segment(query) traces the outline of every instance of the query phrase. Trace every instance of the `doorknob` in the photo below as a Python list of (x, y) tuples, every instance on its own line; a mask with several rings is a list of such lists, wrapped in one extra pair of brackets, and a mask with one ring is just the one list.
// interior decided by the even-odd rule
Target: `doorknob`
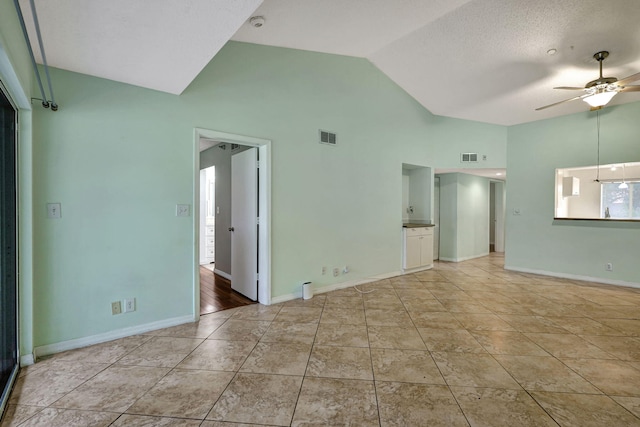
[(234, 231), (234, 227), (230, 227), (229, 226), (228, 231), (233, 232)]

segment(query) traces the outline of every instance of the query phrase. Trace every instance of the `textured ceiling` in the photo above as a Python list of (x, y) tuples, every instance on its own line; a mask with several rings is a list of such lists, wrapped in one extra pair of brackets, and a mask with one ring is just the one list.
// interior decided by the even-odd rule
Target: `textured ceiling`
[[(35, 2), (48, 64), (55, 67), (179, 95), (188, 86), (260, 4), (263, 0), (134, 0), (39, 0)], [(28, 0), (19, 0), (39, 64), (41, 59)]]
[(233, 40), (358, 57), (368, 57), (393, 42), (421, 28), (427, 23), (432, 22), (471, 0), (282, 0), (266, 0), (254, 14), (265, 16), (266, 24), (258, 29), (246, 24), (234, 36)]
[[(539, 107), (582, 94), (551, 89), (557, 86), (582, 86), (598, 77), (598, 63), (592, 58), (596, 51), (607, 50), (612, 54), (604, 63), (605, 75), (622, 78), (640, 71), (640, 0), (617, 0), (605, 2), (590, 0), (475, 0), (383, 48), (371, 56), (370, 60), (434, 114), (500, 124), (509, 125), (587, 110), (589, 105), (579, 100), (541, 111), (533, 111)], [(640, 101), (640, 93), (618, 94), (611, 103)], [(551, 47), (558, 50), (552, 57), (546, 53)]]
[[(181, 93), (229, 39), (247, 42), (367, 58), (433, 114), (505, 125), (516, 124), (588, 110), (587, 103), (575, 101), (537, 112), (535, 108), (576, 96), (581, 92), (552, 90), (554, 86), (583, 86), (598, 76), (598, 65), (592, 56), (601, 49), (612, 53), (604, 63), (605, 76), (622, 78), (640, 71), (640, 0), (385, 0), (263, 0), (135, 0), (36, 0), (48, 61), (52, 66), (177, 94)], [(609, 105), (640, 101), (640, 92), (618, 94)], [(262, 14), (267, 22), (259, 30), (248, 24), (248, 17)], [(20, 0), (29, 24), (28, 0)], [(555, 56), (545, 53), (552, 48), (558, 49)]]

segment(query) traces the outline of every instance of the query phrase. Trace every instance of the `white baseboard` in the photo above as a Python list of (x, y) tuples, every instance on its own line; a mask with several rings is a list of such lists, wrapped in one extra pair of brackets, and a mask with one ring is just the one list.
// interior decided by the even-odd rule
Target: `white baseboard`
[[(369, 283), (401, 275), (401, 271), (393, 271), (395, 272), (385, 273), (367, 278), (332, 284), (319, 287), (314, 286), (313, 290), (314, 294), (321, 294), (362, 284)], [(274, 304), (280, 303), (296, 299), (302, 298), (302, 287), (300, 284), (299, 291), (271, 298), (271, 303)]]
[(630, 282), (620, 280), (608, 279), (597, 277), (586, 276), (563, 273), (541, 270), (509, 266), (505, 265), (504, 268), (506, 270), (526, 273), (537, 274), (546, 276), (576, 280), (599, 283), (618, 286), (623, 286), (627, 287), (640, 288), (640, 283)]
[(276, 304), (296, 299), (301, 298), (302, 298), (302, 291), (298, 292), (300, 293), (292, 293), (283, 295), (276, 297), (272, 297), (271, 300), (271, 304)]
[(460, 262), (487, 256), (491, 253), (487, 252), (485, 253), (484, 253), (467, 257), (452, 258), (448, 258), (440, 256), (439, 259), (440, 261), (455, 262)]
[(34, 357), (33, 354), (29, 354), (25, 355), (21, 355), (20, 357), (20, 361), (19, 362), (21, 367), (32, 365), (35, 363)]
[(230, 281), (232, 280), (232, 276), (230, 274), (217, 269), (214, 269), (214, 273)]
[(120, 329), (86, 337), (35, 347), (32, 359), (37, 360), (39, 357), (88, 346), (130, 336), (144, 333), (155, 330), (192, 322), (195, 320), (192, 315), (187, 315), (130, 327)]
[(402, 270), (402, 274), (410, 274), (422, 271), (428, 270), (433, 268), (434, 266), (435, 265), (431, 264), (427, 266), (417, 267), (418, 268), (404, 269)]

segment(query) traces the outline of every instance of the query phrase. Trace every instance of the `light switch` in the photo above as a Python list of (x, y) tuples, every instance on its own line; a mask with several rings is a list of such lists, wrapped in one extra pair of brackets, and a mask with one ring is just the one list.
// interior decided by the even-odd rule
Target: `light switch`
[(190, 205), (188, 204), (177, 204), (176, 207), (176, 216), (181, 217), (186, 217), (190, 216)]
[(61, 217), (61, 204), (59, 203), (47, 203), (47, 218), (50, 219), (60, 219)]

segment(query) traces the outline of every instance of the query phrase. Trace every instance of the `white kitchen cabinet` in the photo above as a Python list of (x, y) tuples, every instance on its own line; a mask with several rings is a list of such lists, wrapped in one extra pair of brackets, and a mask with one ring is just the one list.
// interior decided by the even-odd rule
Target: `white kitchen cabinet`
[(425, 269), (433, 267), (433, 227), (405, 227), (403, 230), (404, 249), (403, 254), (403, 268), (405, 271), (417, 269)]

